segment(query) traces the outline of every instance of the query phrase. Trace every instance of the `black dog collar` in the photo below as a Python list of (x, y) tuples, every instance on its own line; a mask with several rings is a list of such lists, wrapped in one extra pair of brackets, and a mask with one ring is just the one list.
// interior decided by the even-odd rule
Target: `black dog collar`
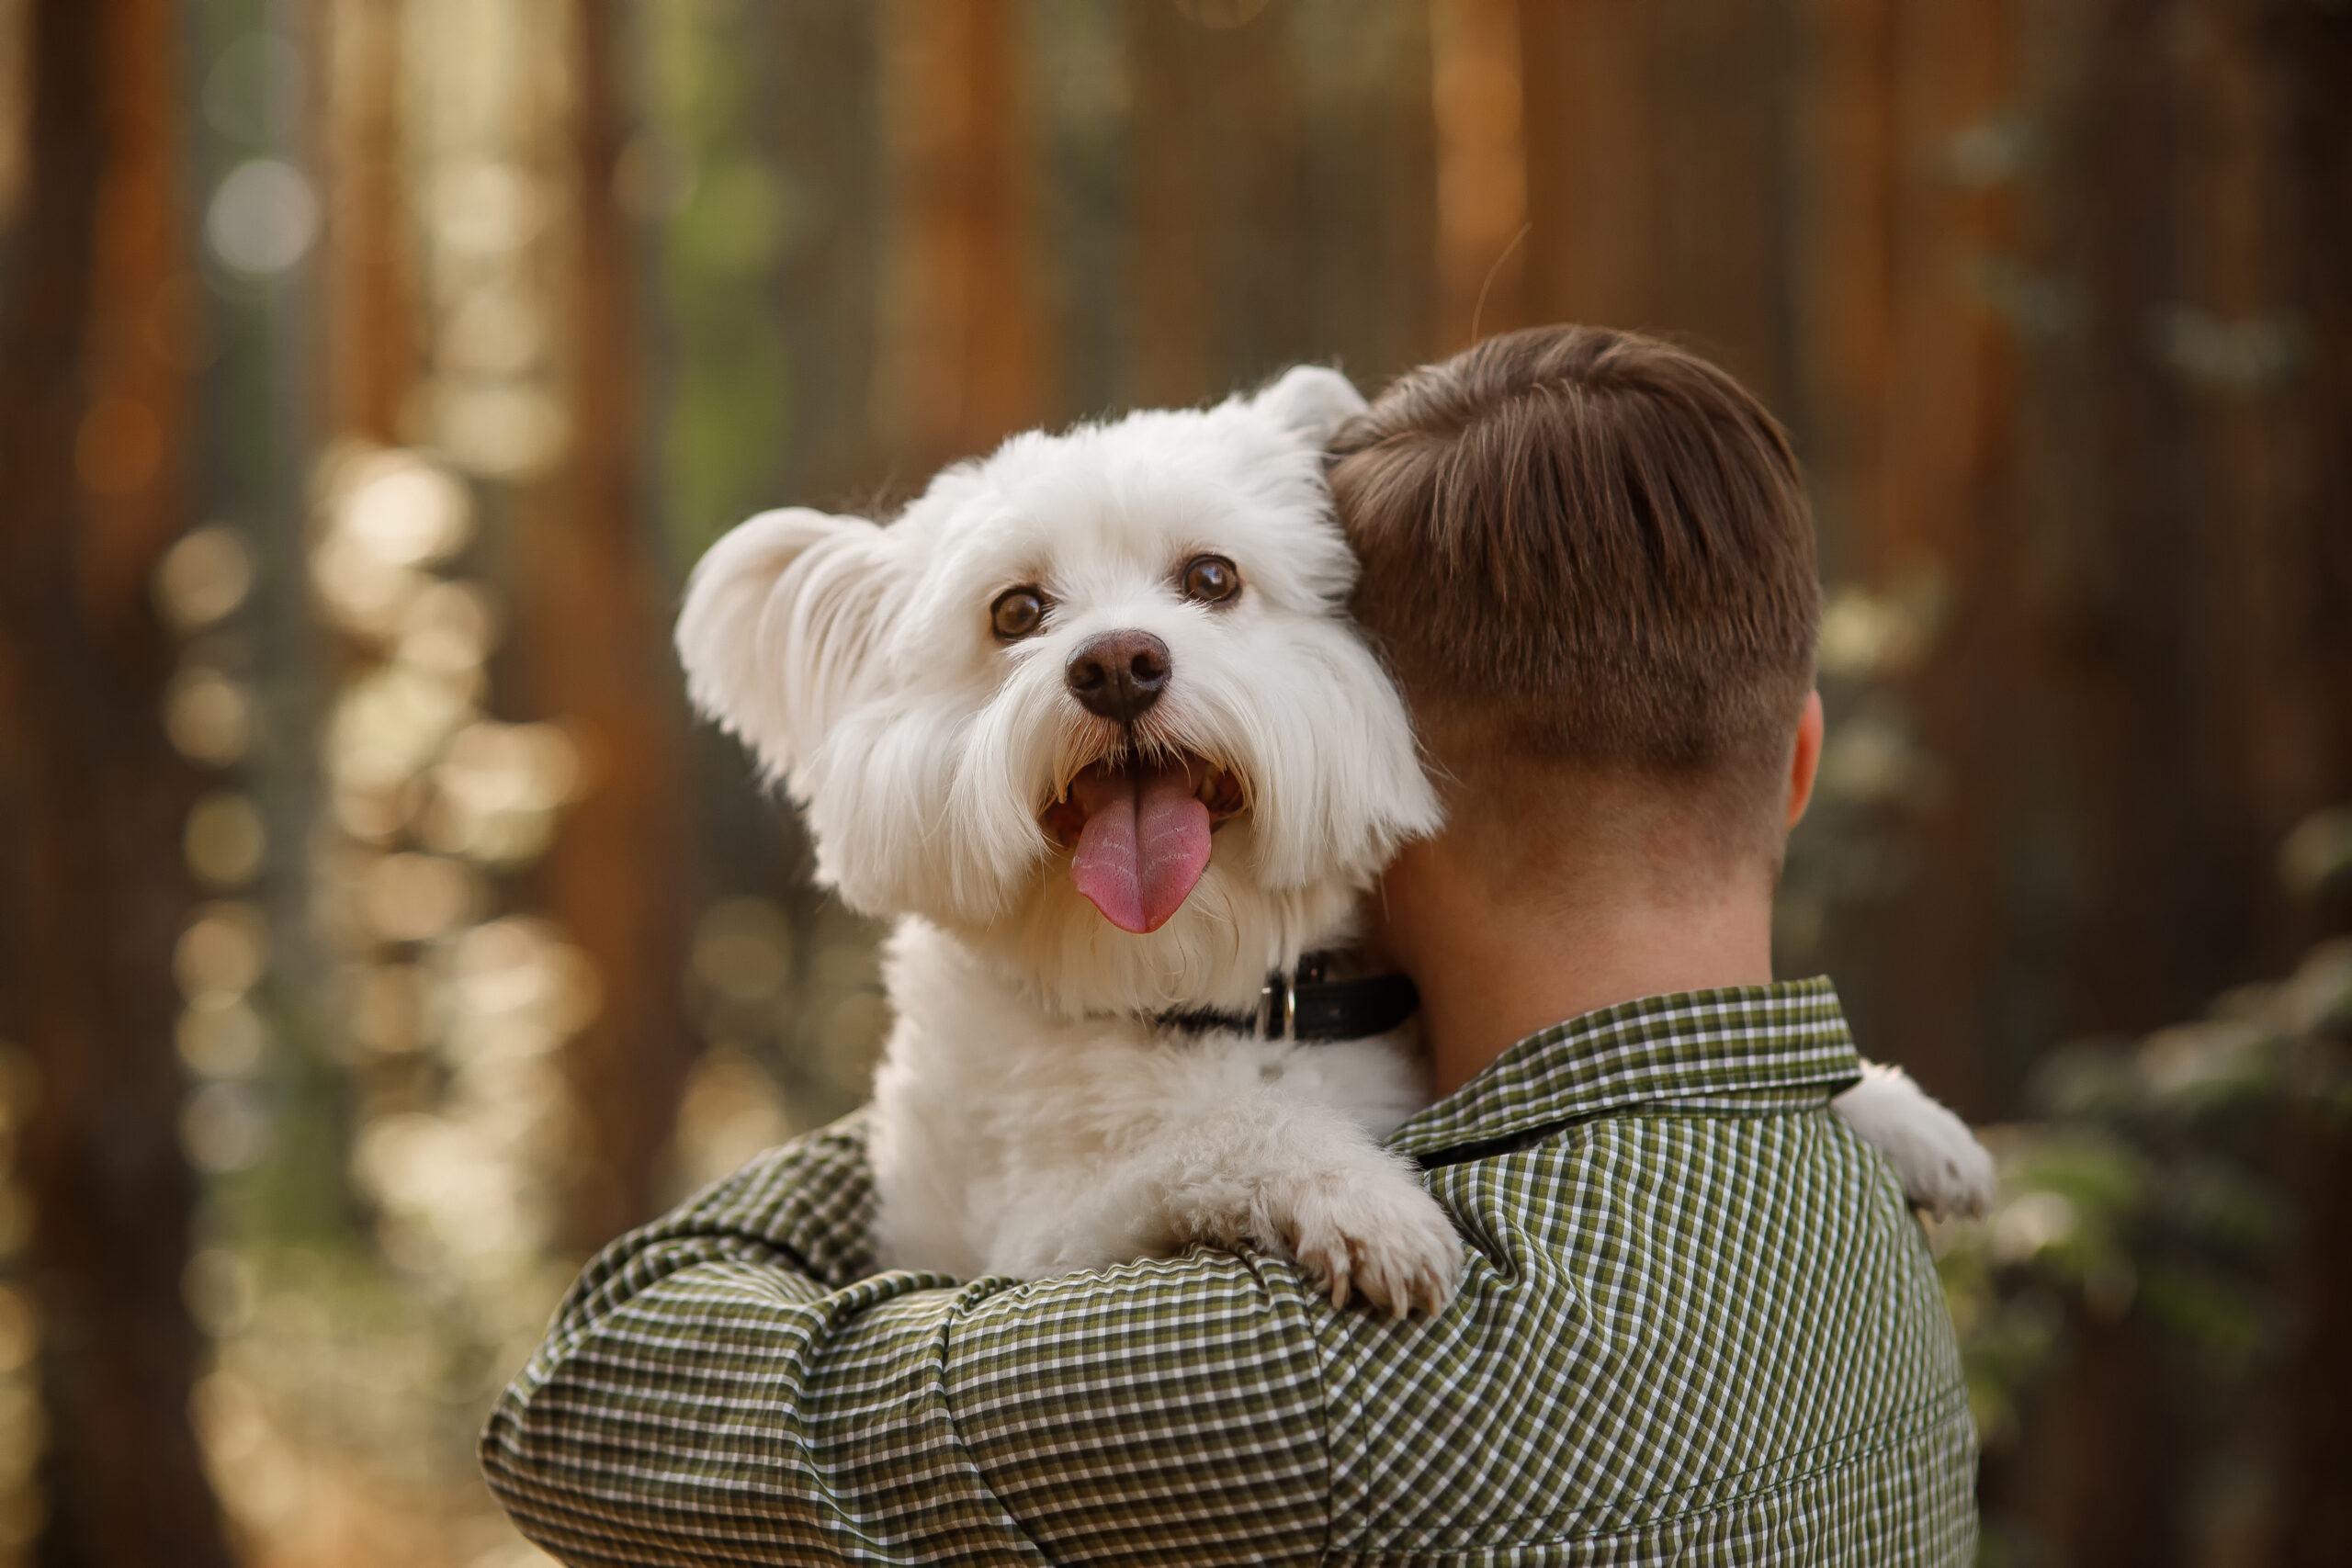
[(1245, 1033), (1268, 1040), (1292, 1039), (1303, 1043), (1327, 1043), (1365, 1038), (1388, 1032), (1404, 1023), (1419, 1008), (1418, 991), (1408, 976), (1392, 973), (1343, 980), (1324, 979), (1330, 954), (1317, 953), (1301, 956), (1295, 977), (1277, 971), (1269, 975), (1254, 1013), (1228, 1013), (1211, 1010), (1174, 1011), (1155, 1015), (1153, 1021), (1160, 1028), (1192, 1033), (1219, 1031)]

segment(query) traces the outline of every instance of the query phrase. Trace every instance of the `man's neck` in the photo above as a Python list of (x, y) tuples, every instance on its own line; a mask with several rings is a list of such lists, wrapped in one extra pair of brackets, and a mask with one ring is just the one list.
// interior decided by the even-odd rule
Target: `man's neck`
[(1438, 1094), (1453, 1093), (1518, 1040), (1565, 1020), (1645, 996), (1770, 981), (1770, 888), (1757, 878), (1712, 883), (1645, 874), (1645, 867), (1595, 868), (1544, 887), (1540, 898), (1500, 889), (1447, 839), (1408, 846), (1384, 880), (1377, 937), (1420, 989), (1421, 1024)]

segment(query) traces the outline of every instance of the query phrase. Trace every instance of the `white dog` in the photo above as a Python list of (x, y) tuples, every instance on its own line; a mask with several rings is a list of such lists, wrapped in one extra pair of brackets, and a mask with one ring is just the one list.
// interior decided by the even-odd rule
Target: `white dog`
[[(1296, 1258), (1343, 1302), (1351, 1289), (1393, 1310), (1440, 1306), (1452, 1291), (1461, 1247), (1443, 1212), (1381, 1140), (1429, 1098), (1412, 1040), (1382, 981), (1289, 985), (1303, 955), (1345, 944), (1358, 898), (1403, 840), (1434, 829), (1441, 815), (1397, 692), (1341, 614), (1355, 564), (1330, 513), (1320, 448), (1363, 401), (1337, 372), (1302, 367), (1255, 397), (1010, 439), (989, 458), (948, 468), (892, 525), (795, 509), (755, 516), (718, 542), (694, 572), (677, 633), (695, 702), (750, 744), (808, 813), (821, 879), (858, 910), (899, 919), (885, 971), (898, 1019), (875, 1084), (870, 1147), (880, 1202), (878, 1256), (893, 1266), (1032, 1278), (1204, 1244), (1252, 1244)], [(1839, 1107), (1895, 1161), (1914, 1199), (1948, 1210), (1984, 1202), (1990, 1164), (1964, 1126), (1892, 1069), (1876, 1069)], [(1372, 1038), (1302, 1042), (1296, 1011), (1320, 1006)]]

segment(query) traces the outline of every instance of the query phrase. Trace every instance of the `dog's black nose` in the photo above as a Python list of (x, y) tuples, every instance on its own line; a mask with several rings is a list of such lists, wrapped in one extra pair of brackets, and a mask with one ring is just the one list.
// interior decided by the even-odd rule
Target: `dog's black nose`
[(1067, 684), (1079, 702), (1091, 713), (1124, 723), (1132, 723), (1157, 703), (1168, 682), (1172, 664), (1168, 648), (1159, 637), (1141, 631), (1125, 630), (1102, 634), (1089, 639), (1071, 655), (1065, 671)]

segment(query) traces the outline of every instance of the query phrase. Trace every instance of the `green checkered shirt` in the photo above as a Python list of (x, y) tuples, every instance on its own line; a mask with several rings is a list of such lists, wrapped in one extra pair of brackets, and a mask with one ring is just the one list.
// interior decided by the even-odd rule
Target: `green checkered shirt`
[(1962, 1564), (1973, 1552), (1975, 1445), (1952, 1330), (1921, 1233), (1886, 1166), (1826, 1106), (1858, 1066), (1831, 986), (1821, 980), (1656, 997), (1585, 1016), (1521, 1041), (1465, 1088), (1406, 1122), (1390, 1143), (1418, 1159), (1468, 1245), (1460, 1293), (1435, 1319), (1331, 1309), (1292, 1265), (1261, 1253), (1204, 1250), (1033, 1283), (871, 1270), (872, 1195), (858, 1117), (776, 1149), (594, 1261), (488, 1425), (481, 1450), (490, 1483), (530, 1536), (570, 1563), (989, 1562), (1441, 1564)]

